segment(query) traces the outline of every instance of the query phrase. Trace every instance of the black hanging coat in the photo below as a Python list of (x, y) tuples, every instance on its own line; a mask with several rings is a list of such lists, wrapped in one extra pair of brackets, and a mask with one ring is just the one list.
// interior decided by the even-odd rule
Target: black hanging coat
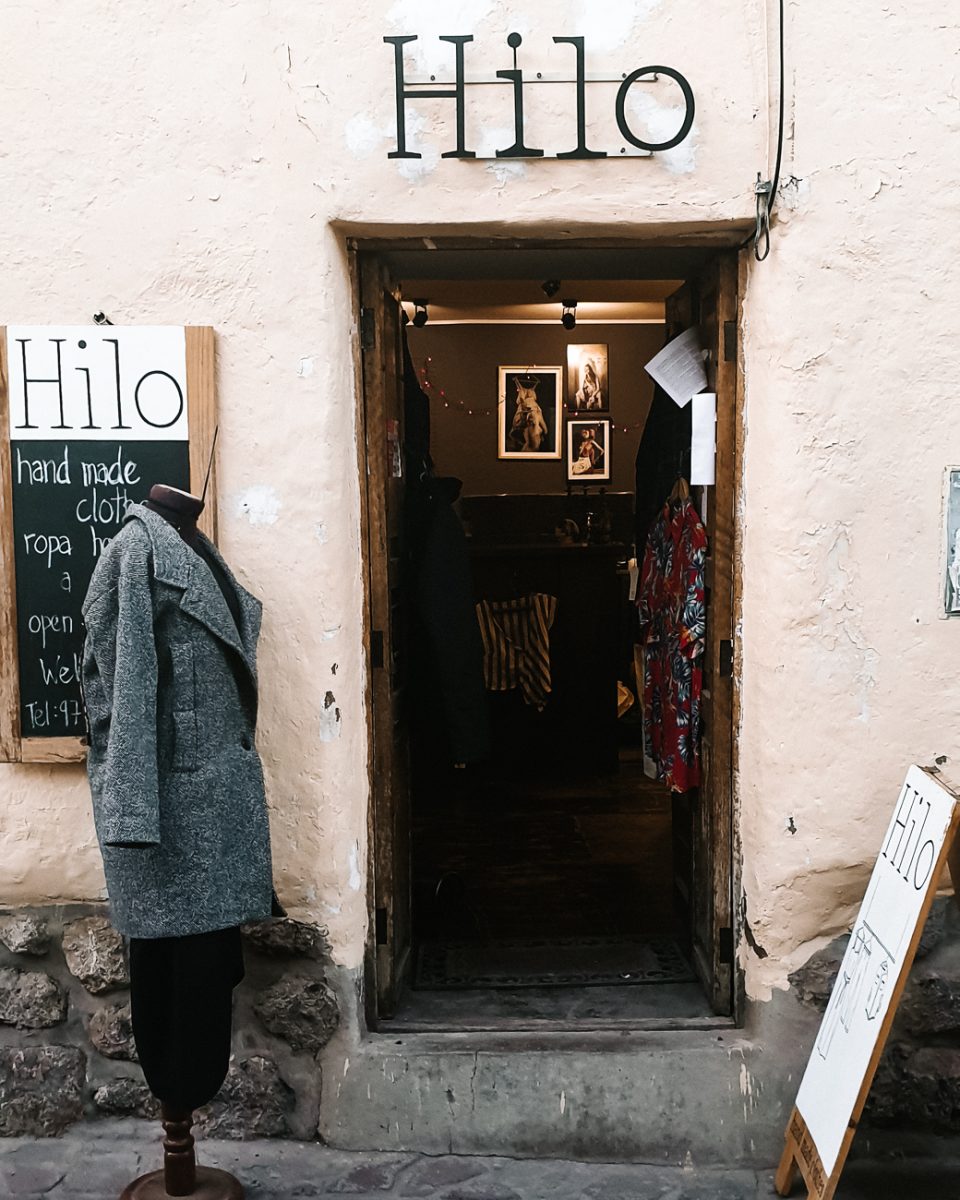
[(476, 612), (469, 548), (459, 516), (453, 507), (462, 486), (459, 480), (434, 476), (430, 448), (430, 403), (420, 384), (404, 338), (405, 360), (404, 395), (404, 463), (406, 476), (404, 526), (407, 595), (409, 599), (408, 648), (412, 705), (411, 720), (418, 733), (417, 744), (430, 745), (449, 763), (476, 763), (487, 757), (490, 749), (486, 694), (483, 677), (483, 649)]

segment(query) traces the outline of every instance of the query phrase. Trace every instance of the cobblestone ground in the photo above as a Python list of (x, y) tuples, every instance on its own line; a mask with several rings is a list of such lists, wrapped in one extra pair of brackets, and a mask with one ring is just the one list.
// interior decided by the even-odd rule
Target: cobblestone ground
[[(198, 1149), (200, 1162), (232, 1171), (244, 1185), (247, 1200), (306, 1200), (310, 1197), (348, 1195), (357, 1200), (599, 1200), (766, 1200), (775, 1196), (770, 1172), (454, 1156), (432, 1157), (410, 1154), (347, 1153), (312, 1144), (258, 1141), (254, 1142), (204, 1142)], [(117, 1200), (124, 1186), (136, 1176), (159, 1165), (158, 1145), (138, 1130), (122, 1124), (70, 1133), (63, 1138), (46, 1140), (0, 1139), (0, 1198), (23, 1200), (50, 1196), (76, 1200)], [(899, 1161), (879, 1163), (855, 1162), (849, 1166), (837, 1194), (838, 1200), (960, 1200), (960, 1162)]]

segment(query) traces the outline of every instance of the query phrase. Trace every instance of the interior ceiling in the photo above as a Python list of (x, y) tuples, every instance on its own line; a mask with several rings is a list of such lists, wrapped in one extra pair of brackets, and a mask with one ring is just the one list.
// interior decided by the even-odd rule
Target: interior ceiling
[(441, 247), (424, 238), (402, 247), (377, 247), (379, 257), (385, 262), (395, 279), (410, 283), (416, 280), (543, 280), (551, 278), (563, 280), (583, 279), (598, 280), (657, 280), (684, 279), (697, 274), (718, 249), (710, 246), (622, 245), (614, 247), (578, 247), (561, 245), (547, 248), (513, 244), (503, 247)]
[[(686, 279), (696, 276), (718, 248), (707, 245), (659, 245), (626, 243), (614, 246), (538, 245), (438, 245), (428, 239), (413, 239), (401, 246), (378, 247), (379, 256), (400, 288), (409, 316), (414, 298), (426, 299), (431, 323), (559, 322), (563, 298), (577, 299), (577, 323), (664, 322), (664, 300)], [(551, 298), (546, 297), (540, 285), (547, 279), (559, 280), (562, 288)]]
[(543, 279), (483, 278), (414, 278), (401, 282), (404, 303), (409, 316), (413, 315), (415, 300), (422, 299), (427, 303), (430, 323), (551, 323), (560, 321), (563, 300), (577, 300), (577, 323), (660, 322), (664, 321), (664, 299), (682, 285), (680, 279), (591, 279), (568, 277), (559, 280), (561, 285), (553, 297), (547, 297), (542, 288)]

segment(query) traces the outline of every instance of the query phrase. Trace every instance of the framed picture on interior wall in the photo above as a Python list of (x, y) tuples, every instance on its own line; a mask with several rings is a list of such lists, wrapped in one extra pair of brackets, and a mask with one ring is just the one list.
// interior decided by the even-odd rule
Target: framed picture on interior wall
[(604, 344), (570, 344), (567, 349), (568, 387), (568, 409), (573, 412), (609, 412), (608, 372), (608, 346)]
[(572, 419), (567, 421), (567, 482), (578, 482), (609, 481), (611, 476), (610, 420), (586, 420)]
[(561, 444), (562, 402), (562, 366), (500, 366), (499, 371), (498, 445), (500, 459), (535, 460), (560, 459), (562, 455)]

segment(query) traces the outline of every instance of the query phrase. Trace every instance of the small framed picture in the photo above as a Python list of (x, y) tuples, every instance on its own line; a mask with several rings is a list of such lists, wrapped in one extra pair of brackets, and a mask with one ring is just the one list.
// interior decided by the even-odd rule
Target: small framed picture
[(608, 481), (610, 477), (610, 420), (588, 420), (572, 419), (567, 421), (567, 482), (579, 482)]
[(499, 371), (498, 447), (500, 459), (543, 460), (561, 458), (562, 388), (562, 366), (500, 366)]
[(960, 467), (950, 466), (945, 472), (943, 546), (941, 579), (942, 583), (942, 616), (947, 617), (960, 617)]
[(567, 348), (568, 390), (568, 409), (573, 413), (609, 412), (608, 349), (607, 344), (571, 344)]

